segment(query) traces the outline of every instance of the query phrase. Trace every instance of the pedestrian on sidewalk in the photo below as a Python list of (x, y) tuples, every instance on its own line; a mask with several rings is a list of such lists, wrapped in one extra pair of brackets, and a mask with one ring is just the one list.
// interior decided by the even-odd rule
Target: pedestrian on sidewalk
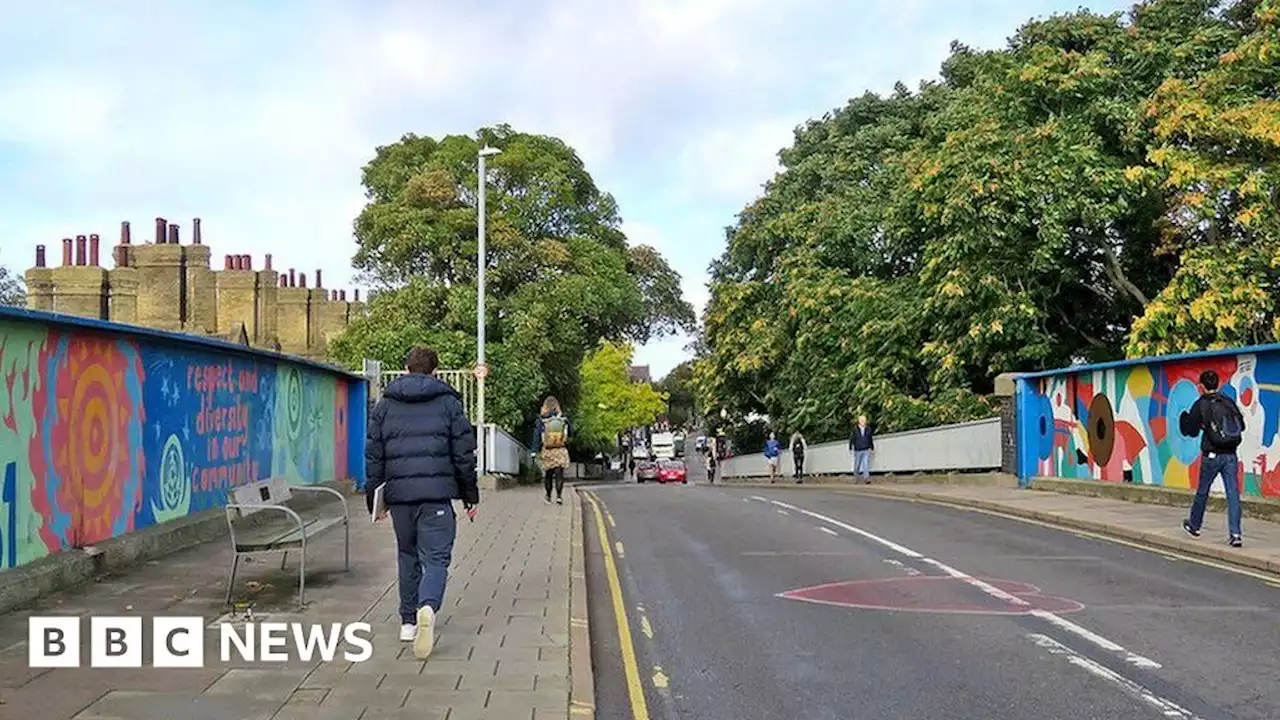
[(775, 483), (778, 467), (781, 449), (781, 445), (776, 436), (776, 432), (771, 432), (764, 446), (764, 455), (769, 467), (770, 479), (770, 483)]
[(860, 415), (849, 439), (849, 448), (853, 461), (853, 470), (856, 476), (863, 478), (865, 483), (870, 484), (870, 472), (871, 460), (874, 449), (874, 428), (869, 425), (866, 415)]
[(372, 514), (376, 490), (381, 489), (396, 535), (402, 642), (412, 642), (415, 657), (426, 660), (434, 646), (434, 624), (443, 602), (456, 533), (456, 515), (451, 501), (459, 498), (473, 521), (479, 501), (476, 465), (476, 439), (458, 392), (435, 376), (439, 355), (430, 347), (418, 346), (409, 351), (405, 364), (406, 374), (390, 382), (370, 415), (366, 443), (366, 500)]
[(564, 473), (570, 461), (567, 445), (569, 441), (570, 426), (568, 418), (563, 414), (559, 401), (553, 396), (548, 396), (544, 401), (536, 426), (534, 442), (534, 451), (540, 454), (540, 462), (544, 475), (545, 503), (551, 503), (553, 481), (557, 504), (563, 504), (562, 496), (564, 481)]
[(1237, 454), (1245, 427), (1245, 420), (1234, 399), (1225, 396), (1219, 390), (1219, 378), (1215, 371), (1207, 370), (1200, 374), (1201, 397), (1179, 419), (1181, 432), (1189, 438), (1201, 434), (1201, 457), (1197, 490), (1188, 519), (1183, 521), (1183, 530), (1197, 538), (1200, 534), (1209, 494), (1215, 479), (1221, 475), (1228, 505), (1228, 543), (1234, 547), (1242, 547), (1240, 488), (1240, 465)]
[(792, 435), (790, 439), (790, 447), (793, 458), (795, 479), (797, 484), (803, 484), (805, 456), (807, 451), (807, 442), (802, 434), (797, 429)]
[(715, 436), (708, 438), (707, 442), (706, 463), (709, 484), (714, 484), (716, 476), (718, 460), (716, 451), (717, 447), (717, 442)]

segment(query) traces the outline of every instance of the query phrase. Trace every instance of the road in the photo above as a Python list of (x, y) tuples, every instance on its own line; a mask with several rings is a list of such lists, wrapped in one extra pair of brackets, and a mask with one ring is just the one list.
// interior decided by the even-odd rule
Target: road
[[(1064, 531), (970, 511), (815, 489), (789, 490), (706, 485), (698, 474), (688, 487), (622, 483), (586, 488), (584, 503), (598, 717), (713, 720), (889, 718), (1023, 720), (1280, 718), (1280, 588), (1266, 580)], [(600, 544), (601, 529), (608, 538), (608, 554)]]

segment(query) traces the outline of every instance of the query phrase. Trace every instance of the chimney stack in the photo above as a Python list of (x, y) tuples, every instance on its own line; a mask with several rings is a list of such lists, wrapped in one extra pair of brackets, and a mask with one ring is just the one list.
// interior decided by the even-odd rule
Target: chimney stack
[(306, 281), (306, 277), (305, 273), (299, 273), (298, 277), (299, 287), (303, 288), (307, 288)]
[(63, 251), (62, 266), (68, 266), (73, 264), (73, 240), (69, 238), (62, 239)]
[(246, 254), (242, 256), (243, 260), (243, 269), (247, 271), (253, 271), (253, 265), (252, 258), (251, 254)]
[(169, 233), (168, 240), (169, 244), (178, 245), (180, 244), (179, 235), (179, 226), (176, 224), (169, 224), (168, 227)]
[(131, 245), (131, 229), (130, 224), (127, 220), (121, 223), (121, 234), (120, 245)]
[(233, 256), (229, 254), (224, 256), (224, 270), (233, 270)]
[(340, 290), (339, 293), (339, 300), (344, 302), (347, 300), (346, 291), (347, 290)]
[(202, 245), (201, 222), (200, 218), (193, 218), (193, 234), (192, 241), (194, 245)]
[(84, 266), (86, 263), (87, 237), (83, 235), (77, 235), (75, 245), (75, 266)]
[(89, 252), (88, 265), (96, 267), (100, 266), (100, 236), (97, 234), (91, 234), (89, 237)]
[(315, 288), (323, 288), (322, 279), (322, 273), (320, 269), (317, 269), (315, 273)]
[(41, 268), (46, 267), (46, 246), (42, 245), (38, 245), (36, 249), (36, 267)]
[(167, 243), (167, 228), (168, 224), (166, 220), (160, 216), (155, 219), (155, 244), (159, 245)]
[(265, 262), (265, 270), (269, 271), (273, 270), (272, 263), (272, 254), (269, 253), (265, 255), (264, 264)]
[(287, 287), (288, 279), (286, 275), (281, 274), (278, 279), (278, 283), (281, 288)]
[(288, 272), (288, 278), (289, 282), (288, 287), (296, 287), (296, 282), (295, 269), (290, 268)]
[(354, 302), (360, 302), (360, 291), (358, 288), (353, 290), (354, 296)]

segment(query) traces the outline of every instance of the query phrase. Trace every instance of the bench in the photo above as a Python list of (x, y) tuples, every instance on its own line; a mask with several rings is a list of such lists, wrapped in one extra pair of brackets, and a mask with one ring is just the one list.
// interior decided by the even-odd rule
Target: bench
[[(267, 478), (229, 490), (226, 515), (233, 551), (233, 561), (228, 581), (226, 602), (230, 605), (237, 571), (242, 557), (279, 552), (283, 554), (281, 570), (285, 569), (289, 551), (299, 551), (299, 604), (305, 603), (305, 588), (307, 540), (340, 525), (344, 531), (344, 569), (349, 570), (350, 547), (349, 510), (346, 498), (337, 489), (316, 485), (290, 485), (286, 478)], [(341, 515), (328, 511), (329, 503), (294, 503), (299, 507), (291, 507), (291, 502), (309, 495), (315, 497), (324, 494), (336, 496), (341, 503)]]

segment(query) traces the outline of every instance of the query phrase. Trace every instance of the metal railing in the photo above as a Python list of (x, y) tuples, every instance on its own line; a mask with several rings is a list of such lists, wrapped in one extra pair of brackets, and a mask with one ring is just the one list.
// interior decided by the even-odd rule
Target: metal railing
[[(467, 416), (474, 423), (478, 417), (478, 381), (470, 371), (464, 370), (437, 370), (437, 377), (458, 391), (461, 396)], [(380, 397), (383, 391), (390, 382), (407, 373), (402, 371), (377, 371), (376, 397)]]

